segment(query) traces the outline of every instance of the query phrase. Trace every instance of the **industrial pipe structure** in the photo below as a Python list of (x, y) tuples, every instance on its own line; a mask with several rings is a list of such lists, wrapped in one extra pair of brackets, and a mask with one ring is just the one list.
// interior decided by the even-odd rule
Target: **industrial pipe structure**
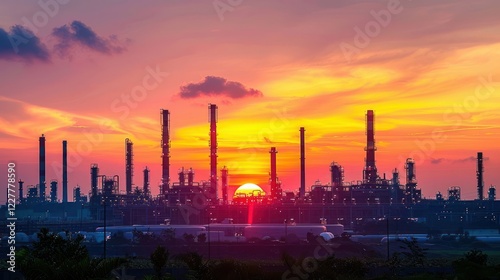
[(210, 138), (209, 142), (210, 150), (210, 186), (211, 190), (215, 195), (214, 199), (217, 201), (218, 197), (217, 182), (217, 106), (214, 104), (209, 104), (209, 110), (210, 132)]
[(344, 181), (344, 170), (342, 166), (338, 163), (336, 162), (332, 162), (330, 166), (331, 178), (331, 183), (332, 187), (335, 187), (342, 186)]
[(43, 133), (42, 135), (39, 139), (39, 186), (40, 192), (39, 197), (41, 202), (45, 201), (45, 185), (46, 181), (45, 160), (45, 137)]
[(405, 165), (406, 173), (406, 182), (405, 186), (406, 196), (406, 202), (409, 203), (414, 203), (417, 197), (416, 196), (416, 188), (417, 184), (416, 173), (415, 161), (411, 158), (407, 158)]
[(24, 198), (23, 193), (23, 189), (24, 181), (20, 179), (18, 182), (19, 186), (19, 202), (20, 204), (23, 203)]
[(57, 182), (56, 180), (52, 180), (50, 184), (51, 186), (50, 197), (50, 201), (53, 203), (57, 203)]
[(377, 170), (375, 162), (375, 153), (376, 149), (374, 135), (374, 114), (373, 110), (368, 110), (366, 116), (366, 125), (367, 145), (365, 148), (366, 154), (364, 174), (363, 178), (365, 183), (372, 184), (376, 184), (377, 179), (378, 175), (377, 174)]
[(276, 156), (277, 152), (276, 147), (271, 147), (270, 152), (270, 175), (271, 195), (271, 200), (274, 201), (278, 201), (280, 200), (282, 195), (280, 186), (279, 186), (278, 182), (277, 173), (276, 160)]
[(300, 184), (299, 197), (304, 199), (305, 195), (305, 131), (304, 127), (301, 127), (299, 131), (300, 131)]
[(194, 172), (192, 168), (189, 168), (187, 172), (188, 187), (189, 186), (193, 186), (194, 184)]
[(344, 181), (344, 170), (342, 166), (338, 163), (333, 161), (330, 165), (331, 179), (331, 183), (332, 193), (333, 191), (335, 196), (337, 194), (336, 201), (341, 202), (343, 202), (344, 198), (344, 193), (343, 189)]
[(228, 205), (228, 170), (226, 166), (224, 166), (221, 170), (221, 181), (222, 193), (223, 205)]
[(477, 184), (478, 200), (482, 200), (484, 199), (483, 194), (484, 185), (483, 176), (483, 154), (482, 152), (478, 152), (477, 155), (477, 170), (476, 174), (477, 178)]
[(126, 191), (127, 195), (132, 193), (132, 188), (133, 168), (133, 145), (132, 141), (128, 138), (126, 138), (125, 141), (125, 157), (126, 165), (125, 163), (126, 175), (126, 179), (125, 177), (126, 183)]
[(96, 164), (91, 164), (91, 198), (96, 199), (98, 194), (98, 182), (99, 172), (98, 165)]
[(150, 183), (149, 182), (149, 173), (150, 171), (147, 166), (146, 166), (144, 170), (143, 171), (143, 191), (145, 195), (148, 195), (150, 191), (149, 188)]
[(67, 188), (68, 181), (67, 176), (67, 141), (63, 139), (62, 144), (62, 150), (63, 148), (62, 155), (62, 200), (63, 204), (68, 202), (67, 197), (68, 197)]
[(169, 170), (170, 165), (169, 162), (170, 155), (169, 151), (170, 147), (170, 114), (168, 110), (161, 109), (161, 116), (162, 136), (161, 140), (162, 152), (162, 178), (160, 188), (160, 194), (165, 195), (168, 193), (170, 183)]

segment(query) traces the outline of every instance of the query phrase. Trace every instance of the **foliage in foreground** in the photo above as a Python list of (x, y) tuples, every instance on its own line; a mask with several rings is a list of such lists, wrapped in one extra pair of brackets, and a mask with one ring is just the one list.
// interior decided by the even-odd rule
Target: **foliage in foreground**
[(473, 249), (468, 252), (461, 258), (453, 262), (452, 265), (455, 270), (457, 274), (457, 279), (500, 279), (500, 266), (488, 266), (488, 255), (484, 254), (481, 250)]
[(48, 229), (42, 228), (38, 234), (38, 241), (32, 243), (31, 248), (27, 247), (20, 250), (18, 259), (19, 269), (26, 279), (70, 279), (74, 280), (83, 279), (108, 279), (112, 271), (126, 262), (123, 258), (110, 258), (106, 259), (98, 258), (91, 258), (86, 247), (82, 244), (83, 238), (81, 235), (74, 237), (64, 238), (54, 233), (50, 233)]
[(164, 246), (159, 245), (151, 255), (150, 260), (153, 265), (155, 272), (155, 276), (151, 277), (151, 279), (172, 279), (168, 274), (164, 274), (164, 269), (167, 265), (167, 264), (169, 257), (169, 253)]

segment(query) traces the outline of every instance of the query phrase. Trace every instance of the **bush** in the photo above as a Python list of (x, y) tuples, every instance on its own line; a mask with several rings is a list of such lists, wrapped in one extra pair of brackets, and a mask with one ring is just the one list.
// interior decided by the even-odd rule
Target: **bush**
[(169, 252), (164, 247), (160, 245), (155, 250), (151, 255), (150, 258), (151, 262), (153, 265), (156, 275), (159, 279), (161, 279), (163, 274), (163, 270), (167, 263), (169, 256)]
[(198, 242), (201, 243), (205, 243), (207, 239), (207, 235), (204, 233), (202, 233), (198, 235), (197, 238)]
[(26, 279), (70, 279), (74, 280), (81, 279), (93, 279), (98, 278), (102, 279), (109, 278), (113, 270), (119, 267), (126, 262), (123, 258), (114, 258), (102, 259), (98, 258), (92, 259), (89, 254), (87, 248), (82, 244), (83, 236), (79, 235), (74, 238), (64, 238), (56, 234), (50, 233), (48, 229), (42, 228), (38, 234), (38, 241), (34, 242), (30, 248), (24, 248), (19, 251), (18, 256), (19, 269)]

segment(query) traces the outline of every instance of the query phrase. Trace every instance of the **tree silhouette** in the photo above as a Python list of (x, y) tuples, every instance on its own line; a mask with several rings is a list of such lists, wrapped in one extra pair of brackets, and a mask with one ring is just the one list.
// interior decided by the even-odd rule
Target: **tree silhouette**
[(32, 243), (31, 248), (25, 247), (18, 252), (19, 269), (26, 279), (70, 279), (74, 280), (83, 279), (98, 279), (109, 278), (113, 270), (121, 266), (126, 261), (120, 258), (96, 259), (91, 259), (86, 247), (82, 244), (83, 236), (79, 235), (72, 237), (64, 238), (56, 234), (50, 233), (48, 229), (42, 228), (38, 234), (38, 241)]
[(167, 263), (169, 256), (169, 252), (163, 246), (159, 245), (153, 253), (151, 254), (150, 258), (151, 262), (153, 265), (156, 275), (158, 279), (162, 279), (163, 275), (163, 270)]
[(199, 244), (200, 243), (205, 243), (207, 239), (207, 237), (205, 233), (202, 233), (197, 236)]

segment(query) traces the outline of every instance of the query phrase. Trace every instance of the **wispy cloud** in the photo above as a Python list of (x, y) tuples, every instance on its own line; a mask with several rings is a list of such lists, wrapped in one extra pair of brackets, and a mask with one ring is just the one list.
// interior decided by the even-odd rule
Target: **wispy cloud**
[[(445, 162), (458, 163), (476, 162), (477, 160), (478, 159), (474, 156), (470, 156), (470, 157), (455, 159), (437, 158), (431, 158), (430, 162), (432, 163), (430, 164), (440, 164)], [(489, 160), (489, 157), (483, 157), (483, 161), (485, 161)]]
[[(58, 131), (63, 134), (67, 131), (73, 132), (76, 130), (82, 131), (86, 129), (99, 128), (103, 118), (84, 116), (56, 109), (40, 106), (14, 99), (0, 96), (0, 106), (5, 114), (0, 117), (0, 132), (11, 137), (30, 139), (33, 135), (33, 128), (36, 128), (36, 134), (41, 133), (48, 133), (54, 131)], [(103, 133), (126, 133), (116, 122), (112, 122), (106, 126), (106, 130), (101, 129)]]
[[(459, 159), (453, 160), (453, 162), (459, 163), (472, 162), (476, 162), (477, 160), (477, 158), (473, 156), (468, 157)], [(483, 157), (483, 161), (485, 161), (489, 160), (489, 157)]]
[(446, 159), (442, 158), (431, 158), (431, 161), (429, 161), (433, 164), (439, 164), (441, 163)]

